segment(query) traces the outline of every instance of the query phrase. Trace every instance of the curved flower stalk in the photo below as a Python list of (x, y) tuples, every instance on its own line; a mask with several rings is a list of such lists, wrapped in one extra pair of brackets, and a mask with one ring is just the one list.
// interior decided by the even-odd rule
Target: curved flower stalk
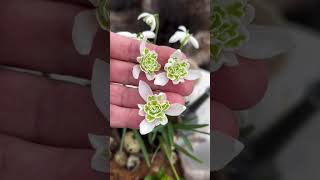
[(154, 32), (156, 30), (157, 24), (157, 19), (156, 15), (151, 14), (146, 12), (144, 12), (140, 14), (137, 19), (139, 20), (141, 19), (151, 28), (150, 31)]
[(154, 32), (150, 31), (144, 31), (140, 33), (136, 34), (138, 33), (133, 33), (125, 31), (120, 31), (122, 32), (117, 32), (117, 34), (130, 38), (136, 39), (139, 40), (143, 40), (144, 38), (149, 39), (153, 39), (157, 36), (156, 35)]
[(224, 64), (228, 66), (234, 66), (238, 65), (237, 55), (250, 59), (267, 59), (285, 52), (289, 50), (293, 45), (290, 37), (286, 31), (278, 27), (263, 26), (257, 25), (250, 25), (255, 18), (255, 10), (252, 5), (248, 4), (247, 0), (213, 0), (211, 13), (211, 43), (210, 50), (213, 60), (211, 63), (211, 70), (216, 71)]
[(180, 49), (181, 49), (189, 43), (191, 43), (192, 44), (194, 48), (198, 49), (199, 48), (199, 44), (195, 37), (191, 34), (189, 32), (185, 26), (179, 26), (178, 29), (180, 30), (176, 31), (171, 37), (170, 36), (169, 43), (175, 43), (179, 41), (180, 43)]
[(183, 111), (185, 111), (186, 107), (184, 105), (176, 103), (171, 105), (167, 99), (166, 94), (162, 93), (157, 94), (153, 94), (152, 90), (151, 89), (148, 85), (148, 84), (143, 81), (140, 80), (138, 89), (140, 95), (146, 103), (147, 104), (138, 104), (139, 110), (139, 115), (145, 117), (145, 119), (141, 122), (139, 126), (140, 130), (140, 134), (144, 135), (149, 133), (157, 126), (161, 124), (161, 125), (165, 125), (169, 122), (168, 121), (167, 115), (172, 116), (177, 116), (181, 115)]
[(96, 151), (91, 160), (91, 168), (95, 170), (100, 172), (107, 173), (109, 172), (109, 149), (108, 147), (110, 138), (106, 136), (101, 136), (90, 134), (88, 134), (89, 140), (92, 146)]
[(156, 85), (164, 86), (171, 80), (175, 86), (176, 84), (182, 83), (186, 80), (195, 80), (200, 78), (201, 74), (198, 70), (192, 70), (190, 69), (190, 65), (187, 59), (184, 59), (183, 55), (181, 51), (182, 50), (176, 50), (170, 57), (164, 68), (165, 72), (160, 73), (156, 75), (154, 83)]
[(109, 0), (88, 0), (97, 8), (93, 10), (86, 10), (79, 13), (75, 18), (75, 20), (72, 32), (72, 37), (74, 45), (77, 51), (82, 55), (87, 55), (90, 53), (95, 36), (100, 26), (103, 30), (108, 30), (109, 28), (109, 12), (108, 8), (109, 4)]
[(211, 148), (209, 149), (213, 150), (211, 152), (210, 158), (211, 164), (210, 162), (210, 167), (212, 171), (216, 171), (220, 170), (226, 166), (229, 163), (237, 156), (238, 156), (243, 149), (244, 149), (244, 145), (242, 143), (235, 139), (221, 132), (217, 131), (213, 131), (212, 134), (211, 138), (213, 138), (213, 143), (210, 144)]
[(147, 48), (146, 47), (146, 38), (144, 38), (141, 43), (140, 46), (140, 56), (136, 58), (139, 63), (139, 65), (135, 65), (132, 70), (133, 76), (136, 79), (138, 79), (141, 71), (143, 71), (146, 75), (147, 79), (151, 81), (152, 80), (155, 78), (157, 72), (160, 70), (161, 66), (157, 61), (158, 55), (155, 51), (152, 51)]

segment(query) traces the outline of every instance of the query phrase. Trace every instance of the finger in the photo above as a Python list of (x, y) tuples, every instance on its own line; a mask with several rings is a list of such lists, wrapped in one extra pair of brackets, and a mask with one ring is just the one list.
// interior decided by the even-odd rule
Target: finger
[(246, 109), (255, 105), (262, 99), (267, 88), (268, 78), (268, 71), (267, 67), (266, 62), (261, 61), (257, 61), (245, 59), (241, 59), (239, 65), (234, 67), (224, 67), (219, 70), (212, 75), (211, 80), (215, 87), (212, 90), (213, 99), (228, 106), (230, 108), (235, 110), (239, 110)]
[(50, 147), (27, 142), (16, 138), (0, 135), (0, 156), (1, 162), (0, 171), (1, 179), (6, 180), (13, 180), (30, 179), (35, 180), (54, 179), (65, 180), (69, 179), (88, 180), (105, 180), (106, 175), (92, 170), (90, 166), (91, 158), (94, 152), (88, 149), (67, 149)]
[[(110, 103), (121, 107), (136, 108), (138, 107), (137, 104), (145, 104), (145, 102), (141, 97), (139, 93), (137, 88), (129, 88), (122, 85), (112, 84), (110, 84)], [(166, 93), (168, 100), (171, 104), (175, 103), (184, 104), (184, 100), (182, 96), (178, 94), (174, 93), (166, 92)]]
[(93, 50), (90, 56), (81, 56), (74, 47), (72, 39), (72, 30), (75, 16), (80, 12), (87, 9), (83, 7), (71, 4), (61, 3), (50, 1), (27, 1), (14, 0), (2, 2), (0, 9), (1, 14), (0, 21), (5, 23), (0, 30), (0, 64), (25, 68), (50, 73), (64, 74), (88, 78), (91, 76), (92, 66), (95, 58), (106, 58), (106, 38), (110, 36), (102, 32), (98, 33)]
[[(110, 62), (110, 81), (113, 82), (117, 83), (133, 85), (137, 86), (139, 82), (139, 80), (134, 79), (132, 74), (132, 70), (134, 65), (133, 63), (127, 62), (111, 59)], [(153, 81), (148, 81), (143, 73), (141, 73), (139, 77), (141, 81), (142, 80), (148, 83), (151, 88), (155, 90), (160, 89), (158, 90), (163, 90), (165, 91), (178, 93), (184, 96), (186, 96), (192, 93), (193, 89), (193, 82), (191, 81), (185, 81), (185, 82), (181, 84), (175, 85), (174, 86), (172, 82), (170, 82), (165, 86), (157, 86), (153, 84)]]
[(214, 104), (211, 107), (211, 125), (212, 123), (211, 129), (214, 130), (218, 131), (223, 132), (235, 138), (236, 138), (239, 136), (239, 132), (238, 123), (236, 122), (236, 118), (233, 112), (224, 105), (217, 102), (212, 101), (210, 102)]
[(107, 122), (95, 105), (92, 98), (90, 89), (88, 87), (51, 80), (38, 76), (30, 75), (23, 73), (0, 69), (0, 133), (7, 134), (38, 143), (56, 146), (75, 147), (91, 147), (86, 139), (88, 133), (106, 133)]
[(144, 117), (138, 115), (139, 110), (138, 109), (128, 108), (121, 107), (116, 105), (110, 104), (110, 127), (113, 128), (127, 128), (136, 129), (138, 128), (140, 123), (144, 118)]
[[(125, 61), (130, 61), (136, 63), (137, 63), (137, 57), (140, 56), (140, 49), (139, 51), (140, 41), (136, 40), (119, 35), (111, 32), (110, 35), (110, 57), (113, 59), (117, 59)], [(170, 56), (175, 50), (175, 49), (165, 46), (159, 46), (152, 44), (147, 44), (148, 49), (156, 51), (158, 55), (158, 62), (163, 66), (168, 60)]]

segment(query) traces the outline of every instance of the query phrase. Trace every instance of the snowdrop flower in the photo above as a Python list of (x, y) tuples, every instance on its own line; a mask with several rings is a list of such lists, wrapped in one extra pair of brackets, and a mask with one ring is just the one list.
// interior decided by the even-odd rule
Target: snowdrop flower
[(155, 77), (155, 73), (159, 71), (161, 67), (157, 60), (158, 56), (158, 54), (154, 51), (152, 51), (147, 48), (146, 47), (146, 38), (144, 38), (141, 43), (140, 46), (140, 56), (136, 58), (139, 63), (139, 65), (135, 65), (132, 70), (133, 76), (136, 79), (140, 78), (139, 77), (140, 72), (142, 71), (145, 73), (148, 80), (153, 80)]
[(125, 31), (120, 31), (122, 32), (117, 32), (117, 34), (130, 38), (136, 39), (139, 40), (143, 40), (144, 38), (149, 39), (154, 39), (156, 36), (154, 32), (150, 31), (146, 31), (136, 34), (138, 33), (132, 33)]
[(187, 43), (191, 43), (192, 44), (194, 48), (198, 49), (199, 48), (199, 44), (197, 40), (193, 36), (193, 35), (189, 33), (189, 29), (188, 31), (185, 26), (180, 26), (178, 27), (179, 31), (177, 31), (173, 34), (169, 40), (169, 43), (175, 43), (179, 41), (181, 46), (180, 49), (186, 45)]
[(109, 148), (108, 148), (110, 140), (110, 137), (104, 136), (95, 135), (91, 134), (88, 134), (89, 140), (92, 146), (96, 151), (91, 160), (91, 168), (95, 170), (100, 172), (107, 173), (109, 172)]
[(144, 135), (149, 133), (157, 126), (161, 124), (161, 125), (165, 125), (169, 122), (168, 121), (167, 115), (172, 116), (177, 116), (181, 115), (183, 111), (185, 111), (186, 107), (184, 105), (176, 103), (171, 105), (167, 99), (166, 94), (162, 93), (157, 94), (153, 94), (153, 93), (150, 87), (145, 82), (140, 80), (138, 90), (140, 95), (146, 103), (147, 104), (138, 104), (139, 110), (139, 115), (145, 117), (145, 119), (141, 122), (139, 126), (140, 130), (140, 134)]
[(72, 37), (76, 50), (82, 55), (87, 55), (90, 53), (95, 36), (100, 26), (103, 30), (107, 30), (109, 26), (108, 0), (88, 0), (97, 8), (93, 10), (86, 10), (79, 13), (75, 18), (75, 20), (72, 32)]
[(211, 43), (210, 49), (213, 60), (211, 63), (211, 70), (216, 71), (224, 64), (228, 66), (233, 66), (238, 65), (237, 55), (251, 59), (267, 59), (287, 51), (292, 47), (292, 41), (287, 32), (278, 27), (263, 26), (257, 25), (251, 25), (251, 24), (255, 17), (255, 11), (254, 7), (248, 4), (247, 0), (213, 0), (212, 6), (213, 8), (211, 16)]
[(200, 78), (200, 72), (196, 70), (193, 70), (189, 69), (190, 67), (188, 60), (184, 59), (181, 50), (176, 50), (170, 57), (164, 68), (165, 72), (159, 73), (156, 77), (154, 83), (156, 85), (164, 86), (165, 85), (171, 80), (175, 85), (182, 83), (186, 80), (195, 80), (199, 78)]
[(140, 14), (137, 19), (139, 20), (141, 19), (152, 29), (149, 31), (153, 31), (152, 32), (156, 30), (157, 25), (157, 21), (155, 15), (148, 13), (144, 12)]

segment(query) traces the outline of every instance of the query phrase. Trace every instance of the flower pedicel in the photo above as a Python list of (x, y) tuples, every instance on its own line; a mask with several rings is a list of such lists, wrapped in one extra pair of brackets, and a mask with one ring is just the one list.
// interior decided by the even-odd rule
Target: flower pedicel
[(146, 38), (144, 38), (141, 43), (140, 46), (140, 56), (136, 58), (139, 64), (140, 65), (135, 65), (132, 70), (133, 76), (136, 79), (138, 79), (141, 71), (142, 71), (145, 73), (148, 80), (153, 80), (155, 77), (157, 72), (160, 70), (161, 66), (157, 61), (158, 55), (155, 51), (152, 51), (147, 48), (146, 47)]
[(140, 134), (144, 135), (149, 133), (157, 126), (161, 124), (161, 125), (165, 125), (169, 122), (168, 121), (167, 115), (172, 116), (178, 116), (182, 114), (182, 113), (186, 108), (184, 105), (176, 103), (171, 105), (167, 99), (167, 98), (165, 93), (153, 94), (153, 93), (150, 87), (145, 82), (140, 80), (138, 89), (140, 95), (146, 103), (147, 104), (138, 104), (139, 110), (139, 115), (145, 117), (145, 119), (141, 122), (139, 126), (140, 130)]

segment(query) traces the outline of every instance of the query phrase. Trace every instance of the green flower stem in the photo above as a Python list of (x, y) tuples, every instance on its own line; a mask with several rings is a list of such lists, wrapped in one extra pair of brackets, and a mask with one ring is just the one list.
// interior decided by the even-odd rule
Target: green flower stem
[(155, 35), (156, 35), (153, 41), (154, 44), (156, 44), (159, 30), (160, 25), (159, 14), (155, 14), (154, 16), (156, 21), (156, 28)]
[(125, 137), (124, 139), (127, 129), (128, 128), (123, 128), (122, 131), (122, 135), (121, 140), (120, 149), (119, 149), (121, 153), (123, 151), (123, 147), (124, 141)]
[(164, 143), (162, 138), (160, 136), (159, 138), (160, 142), (160, 146), (162, 150), (165, 154), (167, 158), (171, 168), (176, 179), (176, 180), (180, 180), (180, 178), (174, 165), (171, 161), (170, 155), (167, 148), (166, 144)]

